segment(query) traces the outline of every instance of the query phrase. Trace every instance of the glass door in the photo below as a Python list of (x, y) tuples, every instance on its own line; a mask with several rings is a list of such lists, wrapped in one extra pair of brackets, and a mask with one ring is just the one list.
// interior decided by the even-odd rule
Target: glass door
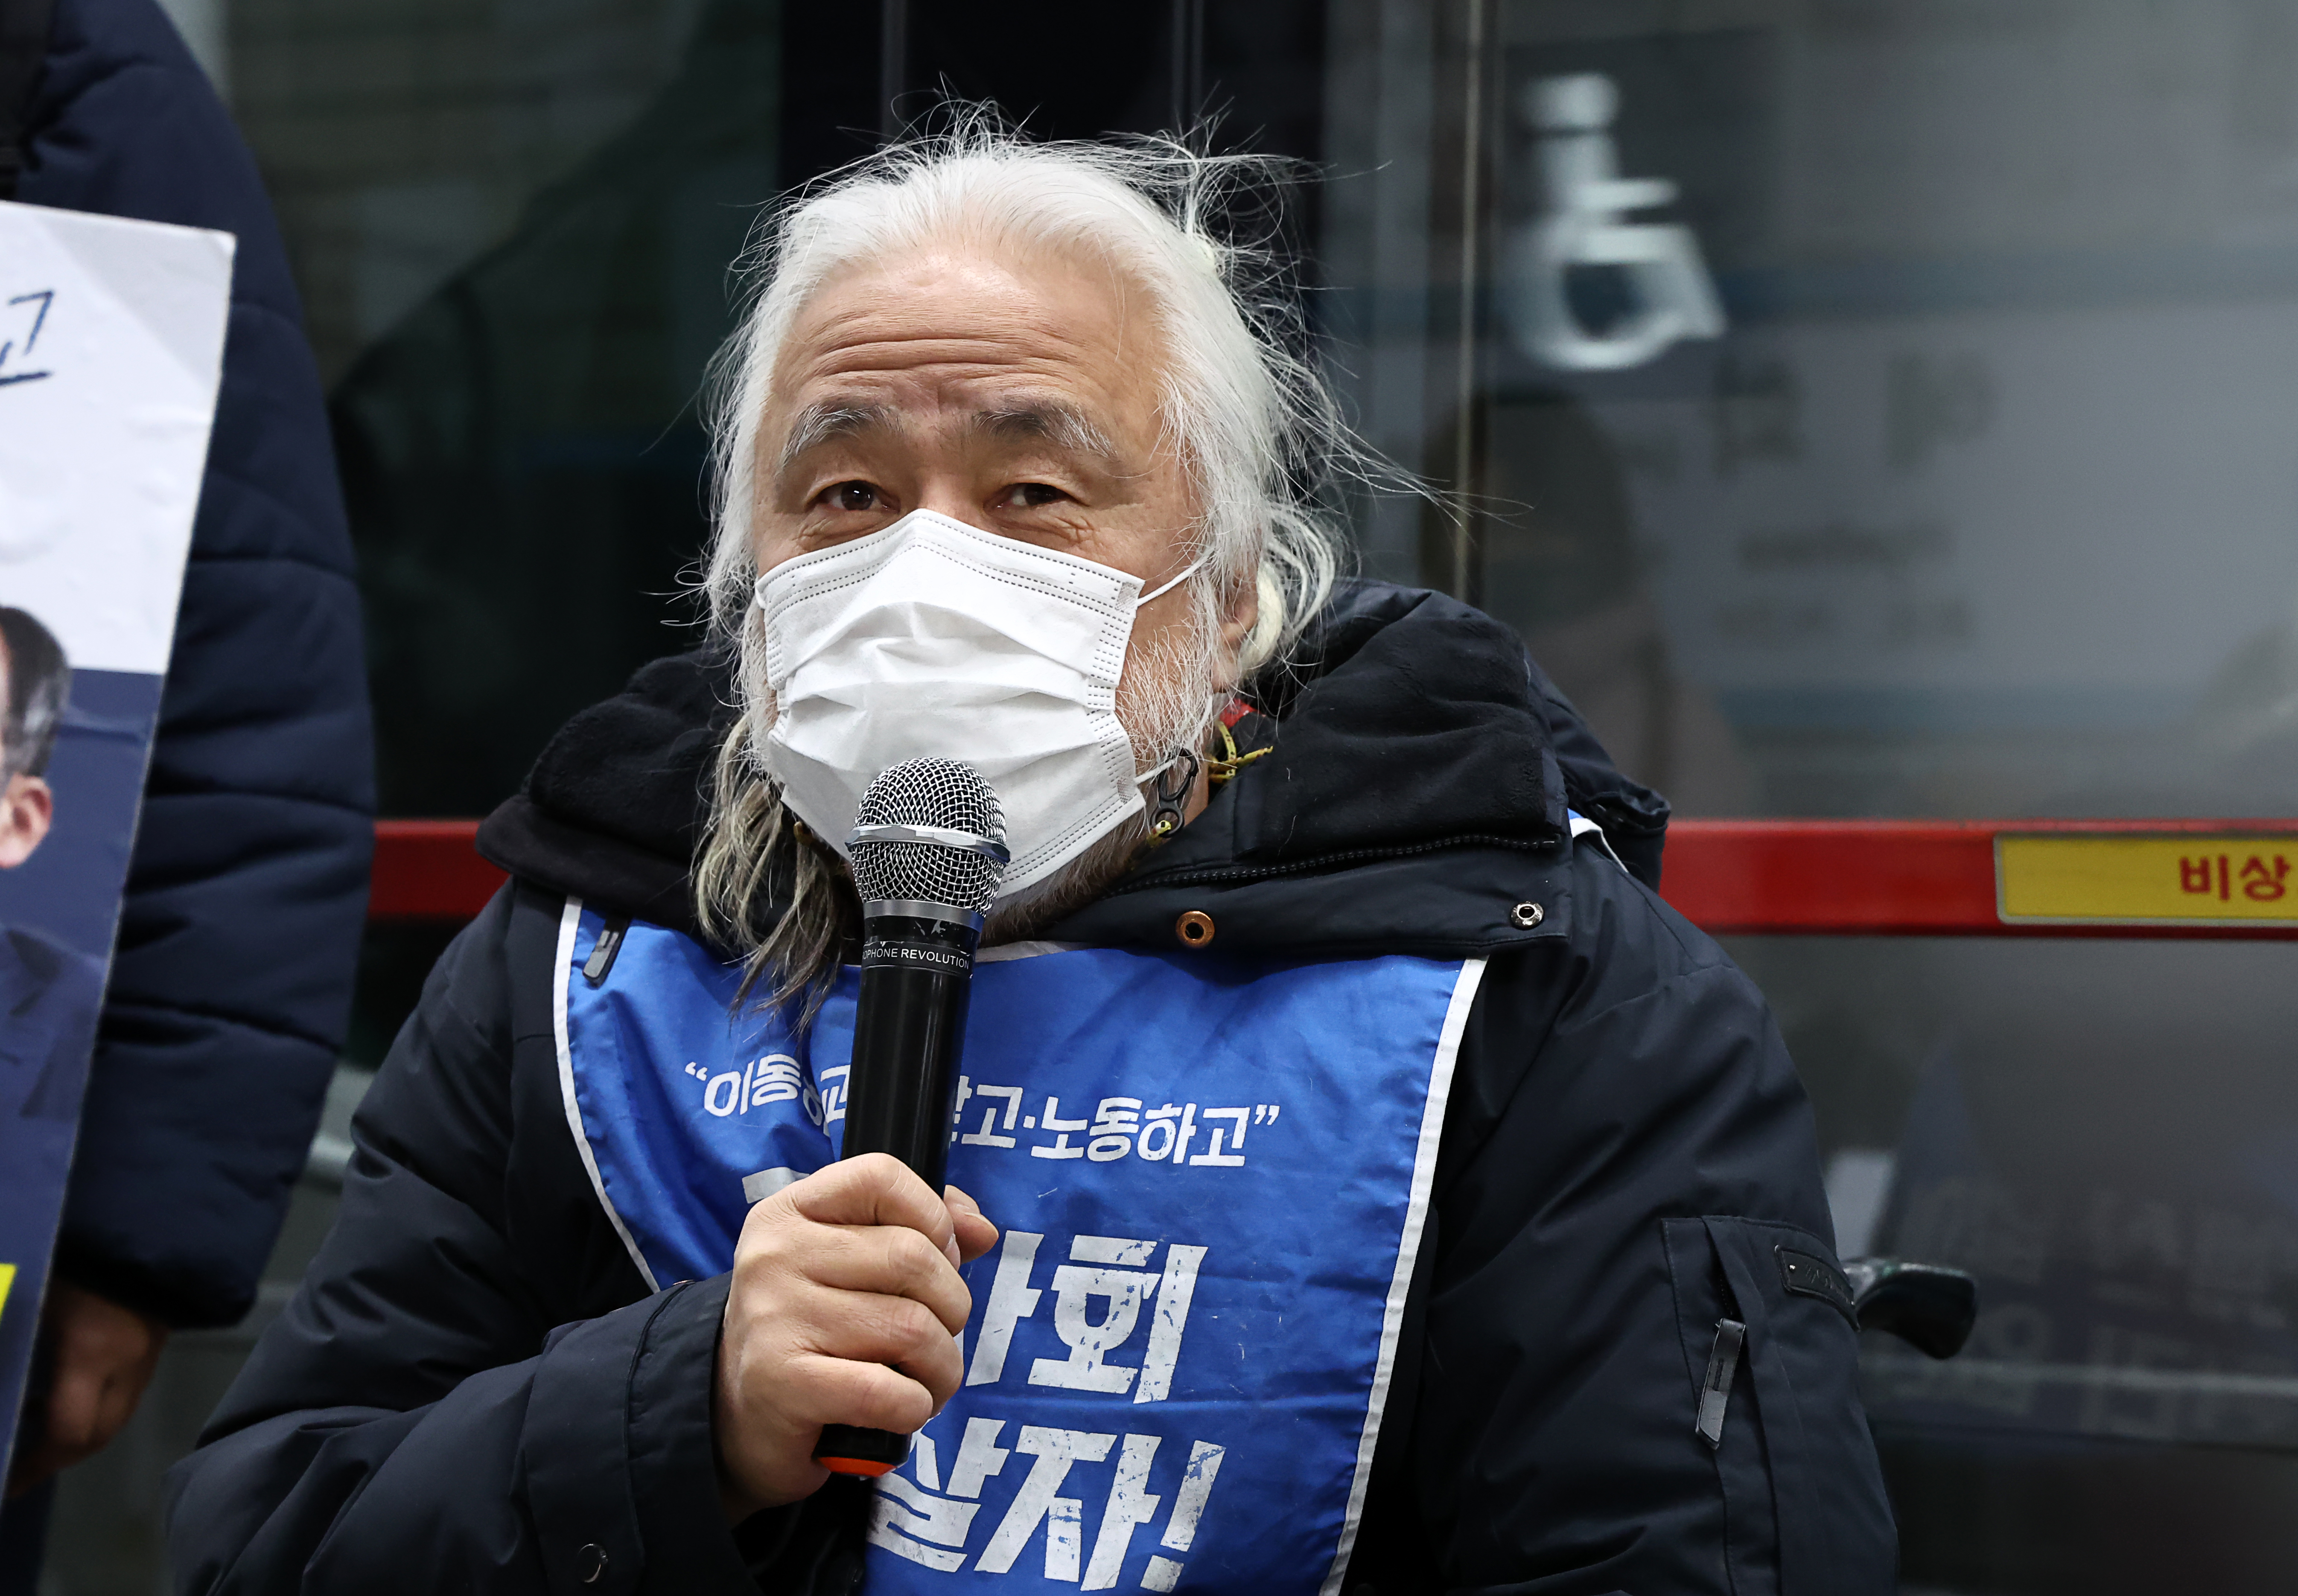
[[(1327, 306), (1363, 431), (1442, 490), (1441, 508), (1390, 500), (1360, 507), (1368, 568), (1451, 589), (1517, 627), (1624, 765), (1696, 816), (2286, 816), (2298, 812), (2298, 4), (2290, 0), (1584, 3), (1581, 0), (1335, 0), (1327, 37)], [(1903, 1524), (1909, 1587), (1974, 1592), (2289, 1590), (2298, 1577), (2298, 1109), (2294, 954), (2286, 944), (1749, 941), (1733, 949), (1773, 996), (1816, 1103), (1843, 1252), (1890, 1251), (1974, 1269), (1985, 1307), (1971, 1348), (1947, 1365), (1870, 1338), (1867, 1391)], [(2286, 892), (2272, 856), (2234, 856), (2228, 891)]]

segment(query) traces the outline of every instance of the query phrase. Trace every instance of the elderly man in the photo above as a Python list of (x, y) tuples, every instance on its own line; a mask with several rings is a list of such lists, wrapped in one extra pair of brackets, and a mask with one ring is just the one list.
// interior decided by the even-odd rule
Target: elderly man
[[(483, 838), (517, 878), (443, 960), (368, 1101), (340, 1226), (175, 1481), (173, 1554), (191, 1591), (913, 1591), (1052, 1584), (1165, 1591), (1886, 1592), (1893, 1581), (1892, 1526), (1854, 1387), (1856, 1330), (1830, 1248), (1808, 1108), (1759, 996), (1620, 862), (1654, 859), (1661, 806), (1618, 776), (1505, 629), (1440, 596), (1343, 583), (1318, 495), (1355, 460), (1255, 259), (1204, 230), (1224, 169), (1174, 153), (1028, 145), (976, 132), (888, 152), (780, 218), (759, 296), (729, 356), (714, 597), (722, 645), (642, 672), (625, 697), (576, 719)], [(841, 856), (859, 793), (889, 763), (922, 755), (967, 758), (998, 790), (1012, 857), (976, 977), (945, 1194), (880, 1155), (834, 1162), (855, 1021), (856, 894)], [(829, 1423), (917, 1433), (906, 1462), (875, 1482), (829, 1476), (814, 1454)]]
[[(86, 1067), (103, 982), (103, 963), (25, 926), (0, 928), (0, 1147), (23, 1162), (12, 1172), (25, 1177), (43, 1198), (61, 1195), (61, 1173), (68, 1167), (78, 1105), (78, 1074)], [(70, 688), (71, 672), (59, 642), (43, 623), (21, 608), (0, 607), (0, 871), (26, 864), (46, 839), (54, 822), (54, 797), (46, 777)], [(45, 1258), (55, 1211), (20, 1203), (0, 1206), (0, 1264)], [(22, 1323), (25, 1294), (0, 1291), (0, 1314), (12, 1295), (17, 1313), (5, 1321), (12, 1328)], [(51, 1179), (45, 1184), (28, 1167), (52, 1161)], [(46, 1130), (21, 1121), (45, 1121)]]
[[(73, 1145), (83, 1077), (94, 1043), (104, 976), (103, 962), (22, 925), (0, 925), (0, 1397), (12, 1397), (32, 1360), (36, 1318)], [(0, 606), (0, 870), (12, 870), (29, 861), (51, 832), (55, 798), (46, 776), (70, 691), (71, 672), (62, 647), (45, 624), (23, 608)], [(133, 1400), (105, 1382), (68, 1382), (64, 1391), (33, 1393), (41, 1412), (30, 1433), (37, 1443), (56, 1421), (95, 1423), (100, 1411)], [(69, 1294), (77, 1288), (58, 1281), (48, 1291)]]
[[(22, 1164), (15, 1170), (45, 1196), (61, 1194), (61, 1172), (68, 1167), (78, 1102), (77, 1075), (87, 1064), (103, 982), (103, 963), (27, 927), (7, 924), (0, 930), (0, 1146), (31, 1166), (53, 1160), (52, 1179), (45, 1186)], [(29, 862), (53, 828), (54, 797), (46, 775), (70, 693), (71, 673), (60, 644), (44, 624), (21, 608), (0, 607), (0, 871)], [(45, 1257), (55, 1211), (19, 1203), (0, 1207), (0, 1264)], [(12, 1295), (17, 1313), (4, 1321), (12, 1327), (22, 1323), (25, 1294), (0, 1290), (0, 1316)], [(19, 1121), (46, 1121), (42, 1131)]]

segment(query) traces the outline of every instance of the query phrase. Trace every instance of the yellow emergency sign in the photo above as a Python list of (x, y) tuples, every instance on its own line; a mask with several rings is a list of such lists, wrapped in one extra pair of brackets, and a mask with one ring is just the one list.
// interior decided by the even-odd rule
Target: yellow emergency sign
[(2107, 833), (2001, 834), (1996, 839), (1998, 912), (2004, 922), (2194, 925), (2298, 922), (2298, 834), (2196, 833), (2124, 835)]

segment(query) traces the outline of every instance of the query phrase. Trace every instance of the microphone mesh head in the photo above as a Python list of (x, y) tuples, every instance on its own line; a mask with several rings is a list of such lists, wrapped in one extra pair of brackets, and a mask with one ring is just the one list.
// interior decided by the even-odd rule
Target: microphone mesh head
[[(856, 828), (893, 824), (929, 826), (961, 831), (1004, 843), (1003, 815), (994, 790), (970, 764), (945, 758), (919, 758), (897, 763), (881, 773), (864, 793), (856, 815)], [(992, 904), (1004, 868), (997, 861), (963, 848), (925, 842), (863, 842), (850, 848), (850, 866), (859, 895), (864, 900), (923, 900), (986, 914)]]

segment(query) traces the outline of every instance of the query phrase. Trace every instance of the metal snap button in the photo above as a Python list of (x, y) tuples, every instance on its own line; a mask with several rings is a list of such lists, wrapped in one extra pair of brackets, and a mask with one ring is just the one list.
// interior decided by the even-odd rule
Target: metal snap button
[(580, 1581), (586, 1584), (597, 1583), (605, 1572), (608, 1563), (608, 1554), (604, 1547), (597, 1543), (588, 1543), (577, 1552), (576, 1569)]
[(1203, 911), (1189, 910), (1178, 916), (1174, 928), (1177, 938), (1185, 946), (1193, 949), (1201, 949), (1210, 945), (1216, 935), (1214, 920)]
[(1540, 904), (1528, 902), (1517, 904), (1509, 912), (1510, 921), (1517, 928), (1528, 930), (1534, 928), (1541, 924), (1544, 918), (1544, 910)]

